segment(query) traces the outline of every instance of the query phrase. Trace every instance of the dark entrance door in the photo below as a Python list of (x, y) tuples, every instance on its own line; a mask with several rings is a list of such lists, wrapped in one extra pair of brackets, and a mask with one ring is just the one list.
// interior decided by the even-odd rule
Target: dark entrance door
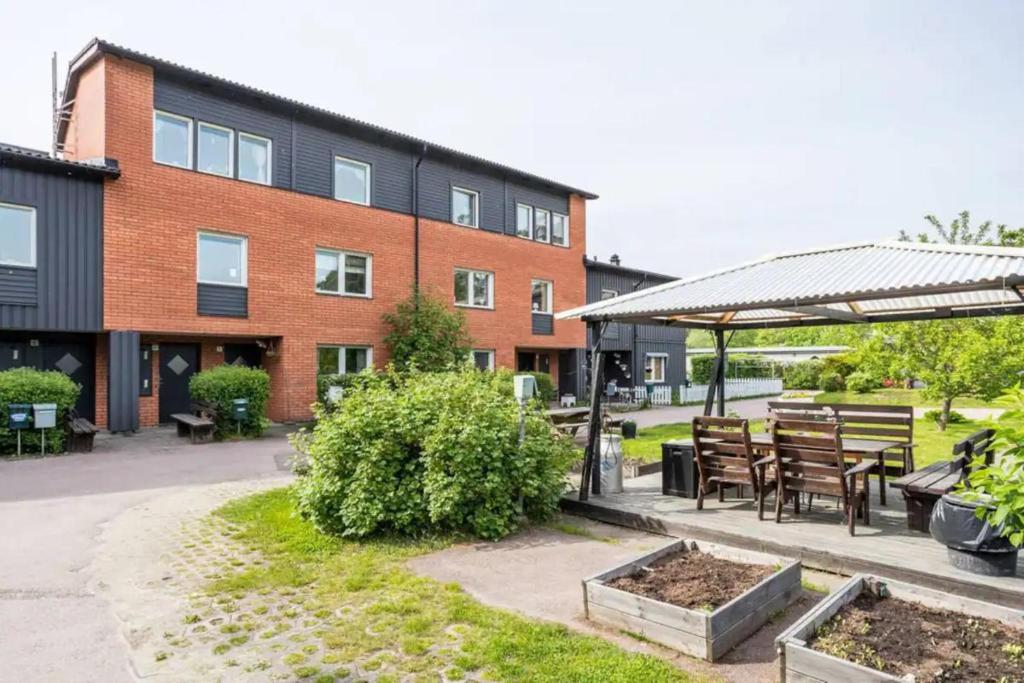
[(42, 368), (46, 370), (56, 370), (64, 373), (82, 387), (75, 408), (79, 415), (91, 421), (95, 421), (95, 359), (93, 345), (85, 343), (65, 342), (54, 341), (42, 343), (41, 350)]
[(170, 414), (190, 412), (191, 404), (189, 393), (189, 380), (199, 369), (199, 350), (196, 344), (160, 344), (159, 350), (160, 368), (159, 405), (159, 419), (161, 423), (170, 422)]
[(0, 341), (0, 371), (3, 371), (21, 367), (26, 364), (26, 358), (27, 344), (19, 342)]
[(252, 368), (262, 367), (262, 350), (257, 344), (224, 344), (224, 355), (225, 363), (235, 365), (241, 365)]
[(530, 372), (535, 371), (536, 363), (536, 355), (531, 352), (519, 352), (517, 355), (517, 372)]
[(550, 374), (550, 353), (536, 353), (537, 363), (537, 371), (540, 372)]

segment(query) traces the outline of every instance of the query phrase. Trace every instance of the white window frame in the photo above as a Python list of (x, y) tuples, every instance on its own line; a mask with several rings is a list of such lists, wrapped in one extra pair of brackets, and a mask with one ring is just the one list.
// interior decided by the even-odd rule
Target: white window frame
[[(570, 230), (569, 215), (557, 212), (551, 212), (551, 223), (549, 226), (549, 237), (553, 245), (568, 248), (570, 245)], [(553, 235), (553, 227), (555, 216), (564, 219), (564, 243), (560, 243), (554, 242)]]
[[(195, 123), (192, 118), (176, 114), (161, 110), (154, 109), (152, 124), (152, 158), (155, 163), (175, 168), (193, 169)], [(157, 159), (157, 145), (156, 124), (158, 116), (162, 116), (186, 122), (188, 126), (187, 163), (185, 166)]]
[[(537, 278), (533, 278), (531, 281), (531, 302), (530, 307), (532, 313), (549, 315), (553, 315), (553, 281)], [(532, 310), (532, 297), (533, 287), (540, 283), (547, 284), (546, 310)]]
[[(551, 237), (551, 230), (552, 224), (551, 220), (552, 212), (549, 210), (535, 207), (535, 213), (533, 221), (534, 231), (534, 240), (543, 243), (550, 243)], [(547, 216), (545, 239), (536, 238), (537, 215), (542, 213), (546, 214)]]
[(476, 361), (475, 354), (480, 353), (488, 354), (488, 362), (487, 371), (494, 371), (495, 367), (495, 349), (473, 349), (470, 353), (470, 361), (476, 368)]
[[(646, 353), (645, 357), (644, 380), (645, 384), (664, 384), (666, 381), (667, 373), (668, 353)], [(652, 379), (647, 379), (647, 361), (650, 359), (661, 359), (660, 368), (661, 370), (660, 377), (654, 377), (652, 373)]]
[(199, 172), (220, 177), (231, 178), (235, 177), (235, 131), (231, 128), (199, 120), (196, 123), (197, 141), (199, 139), (203, 128), (225, 131), (229, 134), (228, 149), (228, 170), (227, 174), (223, 174), (207, 171), (201, 169), (201, 144), (198, 144), (196, 150), (196, 170)]
[[(317, 344), (317, 353), (319, 354), (320, 349), (338, 349), (338, 372), (333, 374), (343, 375), (350, 374), (346, 368), (345, 353), (347, 349), (362, 349), (367, 351), (367, 368), (375, 367), (373, 360), (373, 346), (360, 344), (329, 344)], [(317, 356), (317, 369), (319, 372), (319, 359)]]
[(37, 207), (0, 202), (0, 207), (23, 211), (27, 211), (31, 215), (30, 232), (30, 262), (21, 262), (5, 260), (0, 260), (0, 265), (18, 267), (33, 268), (37, 268)]
[[(601, 289), (601, 302), (609, 299), (618, 297), (620, 293), (616, 290), (612, 289)], [(610, 293), (613, 295), (610, 297), (605, 297), (606, 293)]]
[[(196, 278), (198, 283), (237, 287), (244, 288), (248, 286), (247, 282), (248, 268), (248, 236), (205, 230), (201, 230), (197, 232), (196, 253)], [(201, 241), (203, 236), (207, 236), (224, 239), (225, 238), (237, 240), (241, 242), (242, 251), (241, 256), (241, 282), (239, 283), (217, 281), (200, 279), (199, 274), (201, 271), (200, 263), (201, 257)]]
[[(337, 259), (339, 278), (339, 292), (317, 288), (315, 258), (314, 259), (314, 288), (317, 293), (339, 296), (362, 298), (372, 298), (373, 255), (369, 253), (341, 250), (324, 247), (317, 247), (314, 255), (327, 254), (332, 255)], [(354, 256), (366, 258), (366, 293), (351, 292), (345, 291), (345, 269), (344, 260), (345, 256)]]
[[(372, 165), (369, 163), (335, 154), (332, 166), (332, 193), (335, 200), (362, 206), (370, 206), (372, 201)], [(338, 196), (337, 177), (337, 171), (336, 164), (340, 161), (357, 166), (362, 166), (365, 170), (365, 179), (364, 183), (365, 201), (362, 202), (344, 198)]]
[(267, 177), (266, 182), (262, 182), (241, 177), (241, 164), (239, 159), (236, 175), (237, 179), (247, 182), (268, 186), (272, 186), (273, 182), (273, 139), (242, 131), (238, 131), (238, 144), (240, 145), (243, 138), (265, 142), (267, 145), (267, 152), (268, 156), (267, 165)]
[[(516, 235), (523, 239), (532, 240), (533, 238), (534, 224), (534, 207), (525, 203), (517, 202), (516, 205)], [(526, 209), (529, 219), (528, 232), (525, 234), (520, 233), (518, 222), (520, 209)]]
[[(459, 226), (479, 229), (480, 225), (479, 215), (480, 211), (480, 193), (476, 191), (454, 185), (451, 186), (450, 207), (450, 215), (452, 223)], [(473, 207), (473, 223), (469, 224), (457, 222), (454, 201), (456, 192), (459, 192), (474, 196)]]
[[(495, 274), (491, 271), (487, 271), (460, 267), (455, 267), (453, 274), (453, 299), (455, 298), (454, 275), (459, 272), (464, 272), (468, 274), (467, 293), (467, 298), (469, 303), (461, 303), (456, 300), (454, 305), (458, 307), (471, 308), (485, 310), (494, 310), (494, 302)], [(475, 285), (475, 281), (474, 274), (484, 274), (488, 275), (488, 305), (478, 305), (474, 303)]]

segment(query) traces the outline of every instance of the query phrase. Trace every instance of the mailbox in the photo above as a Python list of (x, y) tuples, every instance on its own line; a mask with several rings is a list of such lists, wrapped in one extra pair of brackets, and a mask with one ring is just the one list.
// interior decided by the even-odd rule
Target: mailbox
[(13, 403), (8, 405), (8, 429), (20, 430), (21, 429), (27, 429), (31, 427), (31, 418), (32, 404), (17, 404)]
[(56, 428), (56, 421), (57, 405), (54, 403), (38, 403), (33, 405), (33, 419), (35, 428), (39, 429)]
[(531, 375), (514, 375), (514, 394), (516, 399), (521, 402), (524, 402), (535, 395), (536, 391), (536, 379)]
[(232, 402), (232, 415), (233, 419), (240, 422), (246, 420), (249, 415), (249, 399), (234, 399)]

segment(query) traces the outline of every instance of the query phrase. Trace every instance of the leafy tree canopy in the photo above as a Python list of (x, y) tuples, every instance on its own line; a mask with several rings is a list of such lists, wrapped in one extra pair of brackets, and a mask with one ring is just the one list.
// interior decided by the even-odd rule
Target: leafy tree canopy
[(391, 360), (398, 369), (407, 370), (414, 367), (424, 371), (441, 371), (466, 363), (472, 347), (472, 340), (467, 331), (465, 317), (461, 311), (451, 309), (440, 299), (419, 291), (414, 291), (409, 297), (398, 304), (395, 311), (384, 315), (383, 319), (389, 330), (384, 341), (390, 352)]

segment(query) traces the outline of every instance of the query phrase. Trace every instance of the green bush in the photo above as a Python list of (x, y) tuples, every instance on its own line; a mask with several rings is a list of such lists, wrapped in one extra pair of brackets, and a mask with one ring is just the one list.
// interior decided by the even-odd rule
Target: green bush
[(519, 407), (513, 396), (512, 372), (505, 370), (482, 374), (467, 365), (447, 373), (385, 371), (378, 379), (353, 388), (334, 412), (317, 408), (317, 423), (311, 434), (299, 440), (308, 454), (308, 469), (297, 485), (300, 512), (325, 531), (358, 538), (389, 531), (412, 535), (454, 530), (466, 531), (493, 540), (511, 533), (520, 526), (520, 499), (526, 518), (540, 520), (555, 512), (575, 450), (570, 439), (553, 433), (542, 401), (532, 401), (526, 409), (525, 441), (519, 446)]
[[(963, 414), (955, 410), (951, 410), (948, 419), (947, 424), (959, 424), (966, 423), (968, 420)], [(924, 419), (938, 423), (942, 416), (942, 411), (939, 409), (932, 409), (924, 412)]]
[(822, 373), (836, 373), (845, 378), (859, 370), (861, 365), (861, 360), (859, 356), (856, 352), (847, 352), (845, 353), (827, 356), (822, 361)]
[(881, 382), (870, 374), (865, 372), (857, 371), (849, 374), (845, 379), (846, 388), (850, 391), (858, 393), (869, 393), (881, 387)]
[[(64, 451), (65, 425), (68, 410), (74, 407), (82, 388), (63, 373), (55, 371), (41, 371), (30, 368), (17, 368), (0, 373), (0, 455), (9, 455), (17, 453), (17, 436), (15, 430), (8, 430), (8, 403), (57, 403), (57, 428), (46, 430), (46, 452), (58, 453)], [(22, 454), (35, 454), (40, 452), (40, 429), (22, 429)]]
[(372, 368), (366, 368), (362, 372), (354, 374), (341, 374), (321, 375), (317, 377), (317, 400), (326, 408), (330, 408), (331, 404), (327, 400), (327, 393), (330, 386), (339, 386), (343, 388), (346, 395), (351, 388), (358, 386), (362, 386), (367, 382), (372, 381), (379, 374)]
[[(727, 356), (726, 377), (731, 378), (768, 378), (778, 376), (781, 371), (780, 364), (760, 356), (748, 354), (732, 354)], [(692, 372), (689, 378), (694, 384), (706, 384), (710, 381), (715, 359), (715, 355), (701, 355), (691, 357)]]
[(823, 366), (820, 360), (814, 359), (791, 364), (784, 368), (783, 377), (784, 389), (811, 390), (818, 389)]
[(462, 310), (452, 310), (443, 298), (415, 290), (409, 297), (399, 303), (394, 312), (385, 313), (383, 320), (389, 329), (384, 341), (389, 351), (391, 362), (402, 371), (412, 368), (428, 371), (442, 371), (464, 364), (472, 348), (472, 340), (466, 329), (466, 319)]
[(824, 392), (836, 392), (843, 391), (845, 386), (843, 377), (838, 372), (823, 372), (820, 374), (818, 388)]
[(262, 369), (224, 364), (198, 373), (192, 376), (189, 387), (191, 399), (213, 405), (217, 412), (215, 435), (219, 439), (234, 435), (239, 432), (239, 426), (232, 416), (232, 403), (234, 399), (244, 398), (249, 400), (248, 418), (242, 422), (240, 431), (243, 436), (257, 437), (262, 434), (268, 423), (266, 416), (266, 407), (270, 392), (270, 382), (268, 374)]
[(549, 403), (558, 400), (556, 388), (552, 377), (550, 374), (542, 372), (529, 372), (516, 374), (527, 374), (531, 375), (535, 378), (538, 396), (543, 401)]

